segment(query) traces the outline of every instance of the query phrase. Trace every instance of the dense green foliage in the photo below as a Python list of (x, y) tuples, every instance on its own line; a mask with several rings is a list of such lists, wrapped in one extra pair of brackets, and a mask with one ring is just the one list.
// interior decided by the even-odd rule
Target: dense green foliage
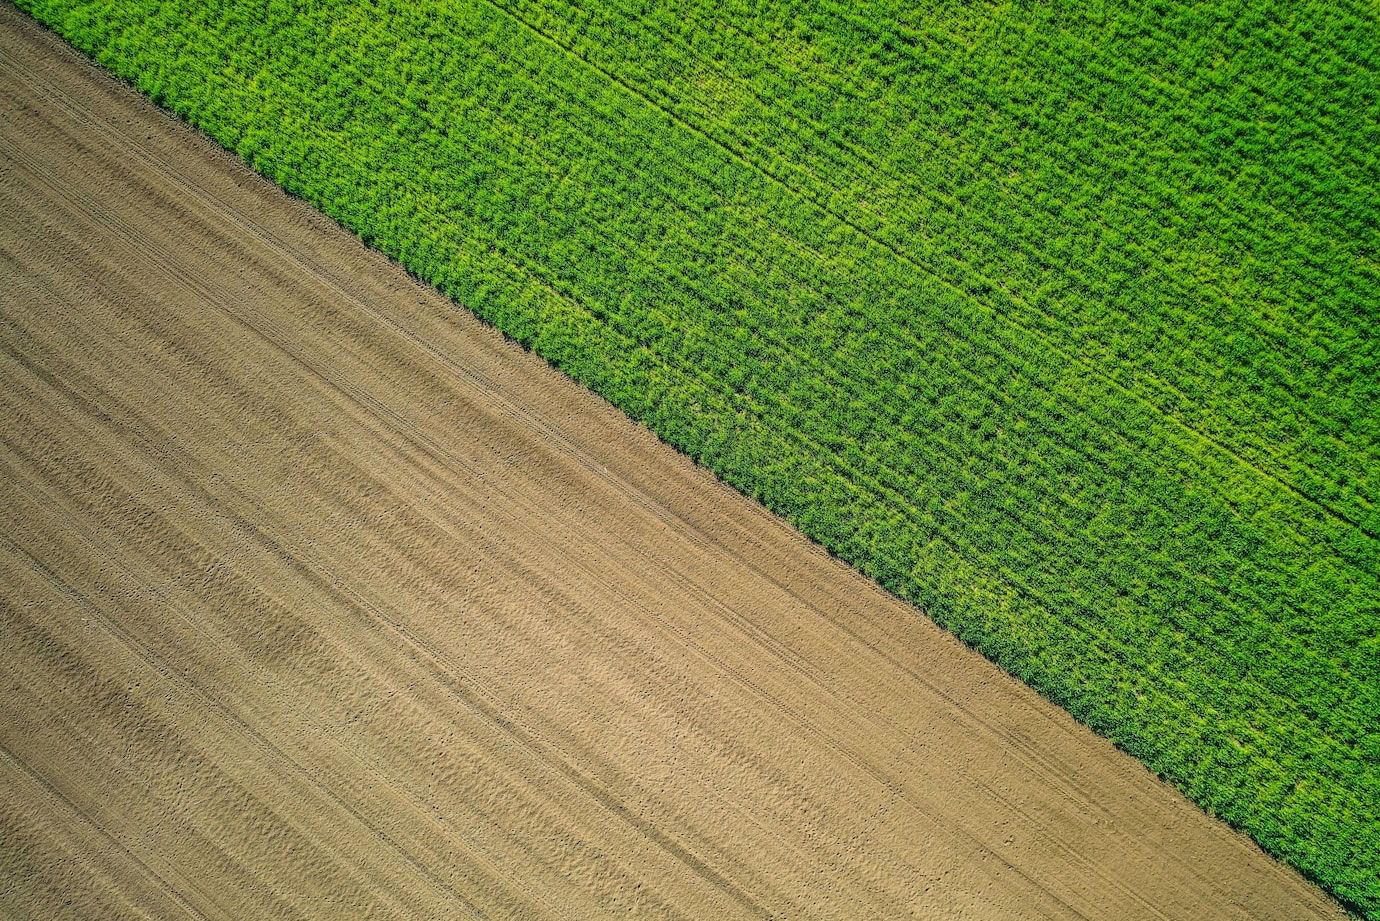
[(1373, 7), (1336, 3), (930, 4), (757, 3), (746, 0), (495, 0), (325, 2), (20, 0), (43, 21), (295, 192), (607, 398), (1036, 687), (1362, 913), (1380, 918), (1380, 340), (1380, 18)]

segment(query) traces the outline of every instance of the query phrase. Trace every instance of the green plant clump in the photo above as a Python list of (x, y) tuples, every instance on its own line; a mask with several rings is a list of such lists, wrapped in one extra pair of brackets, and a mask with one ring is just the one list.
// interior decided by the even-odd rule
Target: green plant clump
[(299, 0), (19, 0), (26, 10), (278, 182), (609, 400), (1066, 708), (1362, 914), (1380, 919), (1380, 142), (1380, 13), (1350, 0), (1152, 0), (994, 4), (724, 0)]

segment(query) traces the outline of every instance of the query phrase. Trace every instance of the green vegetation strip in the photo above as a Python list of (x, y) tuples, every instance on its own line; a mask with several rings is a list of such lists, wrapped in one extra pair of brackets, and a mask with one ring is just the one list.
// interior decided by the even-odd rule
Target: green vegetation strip
[(1380, 341), (1380, 19), (1371, 5), (1245, 2), (1016, 5), (758, 4), (735, 0), (596, 0), (421, 0), (344, 3), (21, 0), (21, 6), (277, 181), (613, 402), (1062, 705), (1364, 915), (1380, 918)]

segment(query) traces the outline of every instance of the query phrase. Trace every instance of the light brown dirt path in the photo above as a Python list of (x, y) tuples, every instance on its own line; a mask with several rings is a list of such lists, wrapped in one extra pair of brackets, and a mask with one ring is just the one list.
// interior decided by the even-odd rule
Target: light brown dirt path
[(0, 916), (41, 918), (906, 918), (1305, 919), (1339, 914), (1323, 896), (1046, 702), (620, 416), (105, 76), (8, 7), (0, 7), (0, 772)]

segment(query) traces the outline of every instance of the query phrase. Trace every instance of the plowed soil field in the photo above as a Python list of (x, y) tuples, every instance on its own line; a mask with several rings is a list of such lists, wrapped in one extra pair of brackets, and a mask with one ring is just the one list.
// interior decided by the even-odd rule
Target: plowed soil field
[(20, 918), (910, 918), (1300, 919), (1338, 916), (1332, 902), (1069, 717), (641, 429), (99, 71), (8, 6), (0, 8), (0, 916)]

